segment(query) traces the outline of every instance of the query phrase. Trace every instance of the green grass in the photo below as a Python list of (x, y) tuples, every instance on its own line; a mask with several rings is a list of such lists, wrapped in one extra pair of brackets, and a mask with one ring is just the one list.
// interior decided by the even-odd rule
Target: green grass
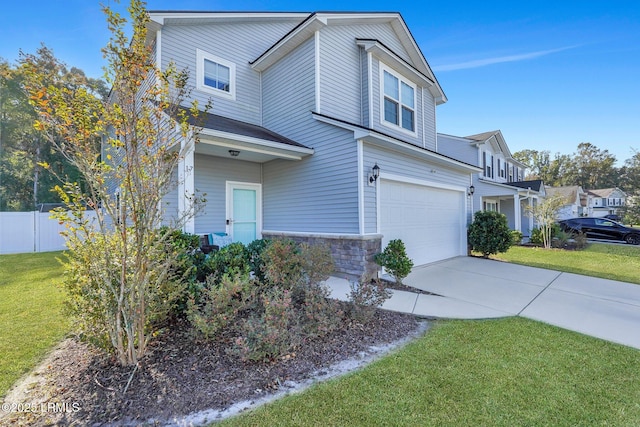
[(640, 284), (640, 246), (624, 245), (616, 245), (597, 243), (591, 243), (585, 250), (577, 251), (571, 251), (556, 249), (549, 249), (515, 246), (509, 249), (509, 251), (492, 257), (498, 259), (514, 263), (603, 278)]
[(370, 426), (375, 425), (468, 426), (497, 426), (542, 425), (565, 426), (588, 425), (640, 425), (640, 351), (521, 318), (488, 321), (454, 321), (440, 322), (424, 337), (415, 341), (403, 349), (357, 372), (343, 378), (320, 384), (303, 393), (287, 397), (225, 422), (223, 426), (328, 425)]
[(4, 396), (13, 383), (33, 368), (54, 345), (61, 340), (68, 331), (70, 326), (68, 321), (61, 313), (64, 296), (63, 290), (59, 286), (62, 268), (56, 258), (60, 256), (61, 252), (9, 255), (0, 255), (0, 397)]

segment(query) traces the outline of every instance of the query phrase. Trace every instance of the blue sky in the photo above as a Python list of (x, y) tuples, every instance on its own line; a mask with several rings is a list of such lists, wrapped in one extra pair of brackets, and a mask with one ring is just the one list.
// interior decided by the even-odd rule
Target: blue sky
[[(640, 150), (640, 2), (606, 0), (500, 1), (455, 2), (442, 0), (438, 1), (404, 2), (311, 0), (303, 2), (286, 1), (148, 0), (149, 10), (320, 11), (396, 11), (401, 13), (450, 100), (437, 109), (437, 127), (439, 132), (461, 136), (497, 129), (501, 130), (512, 152), (528, 148), (571, 154), (580, 142), (590, 142), (614, 154), (620, 163), (633, 155), (632, 149)], [(100, 50), (110, 38), (98, 0), (21, 0), (3, 2), (0, 17), (0, 57), (13, 62), (17, 60), (19, 49), (32, 54), (42, 41), (70, 66), (81, 67), (89, 76), (100, 77), (104, 63)], [(110, 0), (102, 0), (119, 10), (124, 11), (127, 0), (122, 5)]]

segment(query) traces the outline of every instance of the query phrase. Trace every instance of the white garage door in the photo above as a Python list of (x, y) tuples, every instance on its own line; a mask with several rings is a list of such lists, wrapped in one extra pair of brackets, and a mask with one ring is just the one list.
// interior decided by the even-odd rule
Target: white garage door
[(464, 217), (464, 192), (387, 180), (380, 180), (380, 231), (383, 235), (382, 243), (384, 248), (391, 239), (402, 239), (406, 246), (408, 255), (413, 261), (415, 266), (466, 254), (466, 249), (462, 247), (466, 240), (462, 234), (466, 231), (463, 225)]

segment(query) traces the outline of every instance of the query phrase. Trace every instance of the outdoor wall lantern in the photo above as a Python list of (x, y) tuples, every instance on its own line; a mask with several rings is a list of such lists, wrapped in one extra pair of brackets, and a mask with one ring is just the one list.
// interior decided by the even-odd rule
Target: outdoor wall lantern
[(468, 190), (468, 195), (471, 196), (473, 195), (475, 191), (475, 187), (472, 185), (471, 185)]
[(376, 163), (372, 169), (371, 173), (369, 175), (369, 183), (372, 184), (379, 178), (380, 172), (380, 168)]
[(240, 153), (240, 151), (236, 150), (228, 150), (229, 154), (233, 157), (238, 157)]

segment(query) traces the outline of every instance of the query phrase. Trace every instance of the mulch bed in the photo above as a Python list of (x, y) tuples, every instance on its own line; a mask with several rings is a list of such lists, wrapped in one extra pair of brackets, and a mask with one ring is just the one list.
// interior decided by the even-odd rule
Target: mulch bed
[(323, 339), (306, 343), (290, 355), (267, 364), (247, 364), (230, 355), (223, 345), (200, 340), (190, 331), (187, 323), (177, 325), (154, 341), (148, 355), (135, 368), (118, 366), (114, 359), (74, 338), (66, 339), (36, 371), (35, 381), (31, 386), (23, 387), (22, 394), (8, 395), (4, 403), (15, 403), (14, 399), (24, 402), (39, 402), (36, 410), (11, 413), (0, 421), (3, 425), (135, 425), (148, 422), (165, 424), (168, 420), (209, 409), (224, 410), (239, 402), (256, 400), (290, 387), (292, 383), (307, 381), (341, 360), (360, 357), (374, 346), (382, 346), (410, 336), (420, 330), (421, 324), (414, 316), (377, 309), (373, 319), (366, 324), (345, 320), (341, 329)]

